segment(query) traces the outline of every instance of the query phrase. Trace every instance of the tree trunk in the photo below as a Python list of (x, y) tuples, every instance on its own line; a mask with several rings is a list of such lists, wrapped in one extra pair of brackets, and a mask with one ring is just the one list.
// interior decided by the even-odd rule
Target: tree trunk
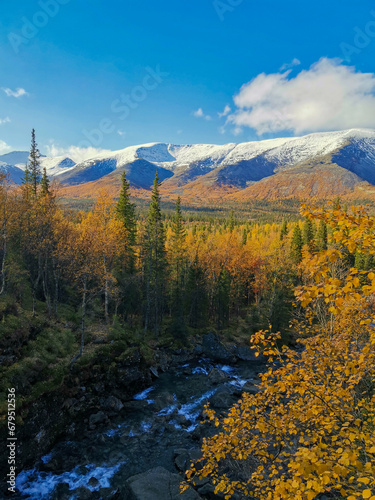
[(48, 313), (48, 317), (51, 318), (52, 313), (51, 300), (48, 289), (48, 259), (47, 255), (45, 259), (44, 268), (42, 274), (43, 289), (44, 295), (46, 301)]
[(105, 278), (104, 296), (105, 300), (105, 320), (107, 327), (109, 322), (108, 315), (109, 296), (108, 287), (108, 278), (106, 260), (106, 256), (104, 252), (103, 257), (104, 272)]
[(73, 358), (71, 362), (70, 369), (72, 370), (73, 367), (76, 361), (82, 356), (84, 347), (85, 337), (85, 318), (86, 314), (87, 294), (87, 278), (85, 275), (83, 282), (82, 303), (82, 311), (81, 332), (81, 337), (80, 350), (78, 354)]
[(37, 279), (33, 282), (32, 291), (33, 305), (32, 316), (35, 317), (36, 309), (36, 292), (41, 276), (41, 259), (39, 255), (38, 258), (38, 272)]
[(55, 287), (54, 298), (54, 313), (56, 319), (58, 316), (58, 306), (59, 286), (59, 281), (58, 270), (56, 264), (55, 258), (53, 256), (52, 260), (52, 264), (54, 280)]
[(85, 320), (86, 312), (87, 292), (87, 280), (85, 276), (84, 283), (84, 288), (82, 298), (82, 320), (81, 339), (80, 352), (80, 356), (82, 356), (84, 346), (85, 336)]
[(6, 281), (5, 276), (5, 265), (6, 261), (7, 245), (7, 237), (6, 230), (4, 227), (3, 238), (4, 242), (3, 247), (3, 254), (1, 270), (1, 277), (2, 283), (1, 281), (0, 295), (4, 294), (5, 289), (5, 285)]

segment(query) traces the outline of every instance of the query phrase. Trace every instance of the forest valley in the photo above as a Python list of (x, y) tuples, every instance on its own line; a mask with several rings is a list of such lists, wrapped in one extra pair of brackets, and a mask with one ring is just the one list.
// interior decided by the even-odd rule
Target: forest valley
[(342, 207), (339, 200), (326, 207), (302, 207), (300, 221), (287, 216), (279, 223), (239, 222), (232, 210), (225, 219), (186, 216), (178, 198), (173, 215), (162, 212), (157, 172), (148, 210), (139, 210), (130, 198), (130, 185), (123, 173), (120, 199), (114, 199), (103, 189), (90, 209), (80, 211), (64, 207), (59, 201), (57, 188), (39, 168), (40, 156), (33, 131), (30, 159), (22, 186), (11, 185), (3, 174), (0, 178), (0, 381), (2, 426), (5, 422), (7, 387), (17, 388), (17, 424), (22, 427), (30, 405), (43, 395), (57, 391), (71, 373), (98, 364), (98, 353), (104, 353), (115, 362), (139, 351), (148, 367), (155, 363), (154, 350), (162, 345), (177, 349), (194, 345), (199, 336), (213, 330), (226, 344), (253, 345), (255, 351), (269, 357), (270, 368), (263, 374), (258, 395), (245, 394), (224, 418), (206, 407), (207, 420), (216, 426), (216, 435), (203, 441), (203, 459), (186, 473), (191, 484), (199, 477), (209, 477), (218, 492), (228, 499), (237, 493), (260, 499), (294, 498), (311, 500), (324, 493), (333, 498), (375, 498), (375, 345), (373, 297), (375, 292), (375, 274), (372, 269), (375, 252), (374, 218), (364, 209)]

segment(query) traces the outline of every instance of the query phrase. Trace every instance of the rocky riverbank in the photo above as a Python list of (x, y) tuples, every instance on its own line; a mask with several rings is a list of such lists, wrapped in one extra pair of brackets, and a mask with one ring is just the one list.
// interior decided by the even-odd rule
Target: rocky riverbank
[[(104, 359), (88, 369), (75, 369), (58, 392), (49, 395), (30, 408), (24, 425), (19, 431), (19, 468), (25, 469), (18, 477), (18, 486), (22, 494), (19, 498), (112, 498), (159, 499), (175, 498), (174, 492), (181, 479), (179, 474), (199, 453), (202, 432), (209, 432), (208, 427), (199, 426), (203, 404), (208, 401), (219, 411), (226, 411), (238, 398), (243, 390), (256, 391), (257, 373), (262, 370), (261, 362), (255, 359), (249, 347), (224, 346), (214, 334), (207, 334), (191, 349), (170, 350), (166, 348), (155, 350), (151, 367), (136, 349), (128, 359), (114, 365)], [(203, 483), (196, 491), (186, 492), (186, 498), (212, 497), (211, 485)], [(163, 496), (162, 483), (173, 496)], [(159, 497), (155, 496), (155, 484), (161, 493)]]

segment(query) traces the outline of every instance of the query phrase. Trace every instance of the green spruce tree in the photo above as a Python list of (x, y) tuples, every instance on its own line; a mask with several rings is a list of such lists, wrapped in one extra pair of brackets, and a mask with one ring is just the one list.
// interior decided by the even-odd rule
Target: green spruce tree
[(29, 158), (29, 170), (30, 180), (32, 187), (32, 191), (35, 198), (37, 194), (37, 188), (40, 182), (41, 177), (40, 164), (40, 152), (37, 145), (35, 135), (35, 129), (32, 129), (32, 136), (30, 153)]
[(308, 218), (306, 218), (303, 227), (302, 236), (304, 245), (307, 245), (310, 251), (313, 251), (314, 247), (314, 238), (315, 234), (314, 227), (312, 221)]
[(233, 231), (235, 227), (235, 221), (234, 212), (232, 209), (230, 212), (229, 224), (229, 228), (230, 232), (234, 232)]
[(121, 175), (122, 185), (119, 198), (116, 209), (118, 219), (122, 221), (127, 234), (126, 241), (125, 258), (125, 263), (126, 271), (133, 272), (135, 265), (135, 249), (137, 234), (137, 228), (135, 208), (135, 204), (131, 203), (130, 198), (130, 184), (126, 177), (125, 171)]
[(243, 229), (242, 238), (242, 244), (244, 247), (247, 243), (248, 235), (248, 231), (246, 227)]
[(199, 263), (198, 255), (196, 255), (194, 261), (190, 266), (188, 272), (186, 290), (186, 304), (189, 326), (193, 328), (201, 328), (207, 325), (208, 298), (207, 287), (207, 282), (204, 271)]
[(228, 271), (224, 268), (220, 273), (218, 280), (216, 284), (215, 296), (216, 302), (216, 308), (217, 328), (220, 330), (227, 326), (229, 319), (230, 296), (231, 280), (230, 275)]
[(50, 183), (49, 179), (47, 175), (46, 169), (44, 166), (43, 170), (43, 174), (40, 183), (40, 196), (42, 197), (50, 195)]
[(185, 337), (187, 332), (185, 323), (184, 304), (185, 283), (186, 255), (185, 241), (186, 239), (186, 231), (183, 222), (181, 210), (181, 201), (179, 196), (176, 203), (175, 216), (172, 225), (171, 266), (172, 264), (171, 289), (171, 309), (172, 321), (171, 325), (172, 333), (175, 337), (181, 339)]
[(282, 241), (284, 238), (288, 233), (288, 227), (287, 223), (285, 219), (283, 219), (280, 231), (280, 240)]
[(291, 243), (291, 256), (294, 262), (296, 263), (300, 263), (302, 259), (302, 252), (303, 242), (301, 228), (300, 230), (299, 224), (296, 224), (293, 230), (292, 238)]
[(145, 302), (145, 314), (144, 319), (145, 331), (153, 327), (156, 337), (160, 330), (164, 309), (165, 296), (166, 266), (167, 266), (165, 244), (166, 238), (160, 205), (159, 182), (159, 178), (156, 171), (150, 206), (148, 212), (143, 243), (144, 292)]

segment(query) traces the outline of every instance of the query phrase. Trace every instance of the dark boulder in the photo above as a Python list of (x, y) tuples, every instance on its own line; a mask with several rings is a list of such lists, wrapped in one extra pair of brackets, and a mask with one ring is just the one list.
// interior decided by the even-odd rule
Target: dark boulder
[(203, 336), (202, 347), (203, 354), (204, 354), (214, 361), (220, 361), (228, 363), (234, 363), (236, 360), (235, 356), (221, 343), (217, 336), (216, 336), (211, 332)]
[(237, 401), (231, 390), (228, 387), (224, 386), (219, 388), (217, 392), (211, 397), (209, 401), (211, 406), (216, 409), (228, 409)]
[(99, 424), (107, 423), (108, 422), (108, 418), (106, 414), (102, 411), (99, 411), (98, 413), (90, 415), (89, 422), (89, 428), (91, 429), (95, 429), (95, 427)]
[(107, 410), (111, 410), (113, 411), (118, 412), (122, 410), (124, 406), (121, 400), (112, 395), (110, 395), (103, 403), (103, 407)]
[(229, 378), (228, 374), (221, 370), (215, 367), (209, 372), (208, 376), (212, 384), (216, 385), (219, 384), (225, 383)]
[(143, 473), (130, 477), (127, 481), (134, 500), (197, 500), (201, 499), (200, 495), (191, 487), (184, 493), (180, 495), (180, 485), (182, 478), (177, 474), (172, 473), (162, 467), (157, 467)]

